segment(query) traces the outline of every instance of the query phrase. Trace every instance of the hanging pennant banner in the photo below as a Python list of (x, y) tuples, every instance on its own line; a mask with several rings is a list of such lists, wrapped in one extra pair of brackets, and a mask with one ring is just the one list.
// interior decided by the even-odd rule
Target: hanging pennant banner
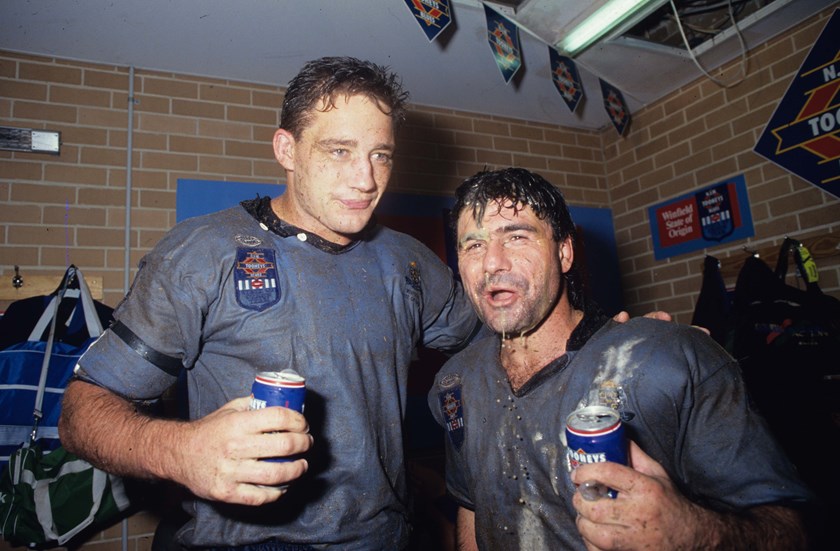
[(609, 116), (610, 120), (620, 135), (622, 135), (630, 121), (630, 113), (627, 107), (622, 94), (618, 89), (601, 79), (599, 79), (605, 108)]
[(508, 84), (521, 65), (521, 52), (518, 33), (518, 29), (515, 24), (485, 5), (484, 4), (488, 34), (488, 40), (495, 59), (504, 79)]
[(840, 39), (840, 11), (836, 9), (801, 66), (760, 137), (754, 148), (755, 152), (814, 185), (840, 198)]
[(581, 80), (576, 65), (572, 59), (566, 56), (562, 56), (553, 48), (549, 46), (550, 62), (552, 78), (555, 86), (563, 98), (570, 110), (574, 112), (583, 96), (583, 90)]
[(451, 22), (450, 0), (404, 0), (406, 4), (431, 43)]

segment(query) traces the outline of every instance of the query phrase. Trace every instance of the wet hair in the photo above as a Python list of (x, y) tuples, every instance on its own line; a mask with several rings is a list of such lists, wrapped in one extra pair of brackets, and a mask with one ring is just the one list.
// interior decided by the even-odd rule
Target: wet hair
[[(451, 213), (451, 224), (457, 236), (457, 221), (466, 210), (479, 223), (483, 218), (488, 205), (511, 206), (518, 212), (529, 206), (538, 219), (547, 221), (552, 227), (553, 240), (560, 242), (570, 237), (574, 246), (576, 239), (576, 229), (566, 202), (560, 190), (541, 176), (522, 168), (511, 167), (494, 171), (482, 171), (466, 179), (456, 190), (456, 200)], [(575, 308), (582, 309), (584, 305), (583, 287), (577, 259), (570, 270), (564, 274), (570, 302)]]
[[(375, 102), (383, 112), (391, 117), (395, 130), (405, 121), (408, 93), (402, 87), (400, 78), (386, 67), (350, 57), (325, 57), (308, 62), (292, 80), (285, 94), (281, 114), (281, 122), (280, 127), (288, 131), (297, 139), (308, 125), (314, 111), (319, 109), (326, 111), (335, 107), (335, 103), (338, 98), (356, 95), (363, 95)], [(326, 105), (320, 104), (325, 100)]]

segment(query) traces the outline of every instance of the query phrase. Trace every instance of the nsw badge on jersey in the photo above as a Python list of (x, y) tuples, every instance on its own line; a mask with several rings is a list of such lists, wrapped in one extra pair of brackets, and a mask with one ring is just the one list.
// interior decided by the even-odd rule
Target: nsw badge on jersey
[(463, 404), (461, 394), (460, 376), (456, 374), (451, 374), (444, 377), (438, 384), (439, 391), (438, 396), (439, 402), (442, 410), (446, 431), (452, 444), (457, 449), (459, 450), (464, 440), (465, 426), (463, 414)]
[(261, 311), (280, 301), (280, 290), (278, 286), (277, 270), (275, 250), (266, 248), (245, 248), (239, 247), (237, 251), (234, 269), (234, 282), (236, 286), (236, 300), (242, 307), (257, 311)]

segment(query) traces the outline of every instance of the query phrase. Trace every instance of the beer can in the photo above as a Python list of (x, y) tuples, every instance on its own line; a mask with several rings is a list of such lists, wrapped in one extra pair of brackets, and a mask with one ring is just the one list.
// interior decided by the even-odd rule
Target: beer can
[[(566, 434), (568, 467), (570, 471), (583, 464), (611, 461), (625, 465), (628, 463), (628, 449), (623, 426), (617, 412), (609, 407), (596, 405), (584, 407), (573, 412), (567, 417), (565, 433)], [(617, 497), (617, 491), (610, 489), (605, 489), (605, 495), (612, 498)]]
[(252, 386), (250, 408), (254, 410), (274, 406), (282, 406), (303, 413), (306, 388), (304, 378), (292, 369), (286, 369), (279, 372), (264, 371), (258, 373)]
[[(282, 406), (303, 413), (304, 409), (304, 402), (306, 390), (304, 378), (292, 369), (286, 369), (279, 372), (271, 372), (267, 371), (257, 373), (252, 387), (250, 409), (255, 410), (273, 406)], [(297, 458), (296, 456), (284, 457), (266, 458), (265, 461), (280, 462), (291, 461)]]

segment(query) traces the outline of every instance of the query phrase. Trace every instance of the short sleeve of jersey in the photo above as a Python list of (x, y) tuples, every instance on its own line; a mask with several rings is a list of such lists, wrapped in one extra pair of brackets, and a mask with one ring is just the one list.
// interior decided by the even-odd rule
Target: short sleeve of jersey
[[(159, 353), (179, 361), (185, 367), (191, 366), (200, 351), (202, 334), (202, 321), (210, 304), (217, 297), (221, 279), (230, 269), (231, 260), (226, 260), (216, 252), (230, 247), (219, 247), (213, 227), (219, 225), (219, 214), (189, 220), (173, 228), (142, 261), (129, 293), (115, 311), (114, 318), (139, 338), (144, 345)], [(80, 359), (81, 374), (84, 379), (107, 388), (129, 399), (144, 400), (157, 398), (177, 379), (177, 375), (170, 373), (151, 363), (109, 329)], [(224, 211), (224, 215), (229, 216), (231, 211)]]
[(426, 347), (444, 351), (455, 351), (464, 347), (480, 326), (476, 315), (459, 282), (455, 280), (451, 269), (445, 264), (429, 249), (414, 239), (409, 237), (410, 241), (414, 244), (412, 252), (418, 260), (408, 271), (405, 276), (407, 284), (420, 292), (423, 298), (421, 323), (423, 328), (422, 343)]
[(427, 404), (435, 420), (443, 429), (446, 455), (445, 474), (447, 492), (462, 507), (475, 511), (475, 502), (478, 497), (473, 490), (477, 484), (486, 483), (488, 474), (482, 469), (486, 458), (470, 456), (475, 450), (483, 450), (483, 445), (493, 448), (496, 435), (490, 428), (484, 435), (470, 429), (469, 418), (470, 413), (483, 417), (483, 407), (490, 394), (484, 385), (484, 378), (475, 376), (470, 367), (480, 368), (493, 363), (493, 355), (497, 348), (491, 344), (497, 337), (492, 336), (470, 346), (448, 361), (439, 371), (427, 396)]
[[(462, 454), (463, 449), (456, 449), (449, 436), (445, 434), (445, 478), (447, 491), (459, 505), (473, 511), (475, 506), (469, 489), (470, 485), (467, 479), (469, 471), (465, 463), (466, 459)], [(436, 384), (428, 395), (428, 405), (437, 423), (445, 428), (443, 432), (447, 433), (447, 421), (443, 417), (440, 394)]]
[[(811, 495), (761, 417), (750, 406), (737, 362), (702, 333), (689, 327), (667, 326), (665, 334), (651, 338), (648, 357), (634, 357), (639, 364), (646, 363), (646, 369), (636, 372), (629, 388), (630, 408), (637, 416), (627, 422), (628, 430), (641, 447), (661, 463), (684, 492), (698, 502), (714, 508), (737, 509), (770, 503), (800, 503), (810, 499)], [(612, 331), (620, 337), (624, 328)]]

